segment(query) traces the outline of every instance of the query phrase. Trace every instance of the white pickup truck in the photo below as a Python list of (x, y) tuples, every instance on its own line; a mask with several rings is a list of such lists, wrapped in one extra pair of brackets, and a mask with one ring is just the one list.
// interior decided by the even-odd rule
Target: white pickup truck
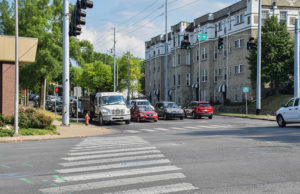
[(126, 124), (130, 124), (131, 117), (130, 113), (130, 109), (127, 107), (126, 102), (122, 94), (117, 92), (101, 92), (90, 96), (89, 98), (84, 98), (82, 99), (83, 103), (83, 108), (85, 112), (89, 112), (91, 117), (91, 118), (96, 117), (98, 118), (99, 125), (103, 125), (106, 122), (125, 121)]
[(299, 100), (300, 102), (300, 97), (296, 97), (289, 100), (287, 104), (283, 105), (282, 106), (279, 110), (276, 111), (276, 119), (279, 126), (280, 127), (284, 127), (289, 123), (300, 123), (300, 106)]

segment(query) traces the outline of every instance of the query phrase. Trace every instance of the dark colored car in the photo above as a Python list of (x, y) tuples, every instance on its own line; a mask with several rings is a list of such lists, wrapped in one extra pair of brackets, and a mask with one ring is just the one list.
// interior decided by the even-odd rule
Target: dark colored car
[(200, 118), (204, 116), (209, 117), (207, 118), (212, 119), (213, 117), (213, 108), (210, 104), (209, 102), (196, 101), (192, 101), (188, 106), (183, 108), (184, 109), (185, 117), (190, 116), (193, 118)]
[(131, 108), (131, 118), (132, 120), (136, 120), (137, 122), (146, 121), (152, 121), (157, 122), (158, 120), (158, 116), (156, 112), (155, 111), (152, 106), (142, 105), (137, 105)]
[(80, 100), (78, 103), (78, 110), (76, 111), (77, 107), (77, 100), (76, 100), (71, 104), (70, 105), (70, 113), (72, 117), (77, 117), (77, 111), (78, 111), (78, 117), (83, 117), (84, 115), (82, 106), (82, 102)]
[(155, 107), (155, 111), (156, 111), (159, 117), (163, 117), (165, 120), (171, 118), (180, 118), (182, 120), (184, 117), (184, 113), (182, 109), (174, 102), (169, 102), (165, 101), (167, 102), (160, 102), (156, 103)]

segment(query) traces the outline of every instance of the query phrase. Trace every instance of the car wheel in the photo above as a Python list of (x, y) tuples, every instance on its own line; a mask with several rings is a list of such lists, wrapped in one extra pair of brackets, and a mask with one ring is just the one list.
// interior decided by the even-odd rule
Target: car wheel
[(185, 111), (184, 113), (184, 117), (187, 118), (187, 115)]
[(130, 124), (130, 120), (126, 120), (125, 123), (125, 124), (129, 125), (127, 124)]
[(279, 126), (280, 127), (285, 127), (286, 125), (286, 124), (282, 116), (280, 115), (278, 115), (276, 119)]
[(192, 114), (192, 118), (195, 119), (198, 117), (196, 115), (194, 111)]
[(154, 122), (157, 122), (159, 120), (154, 120)]
[(213, 115), (211, 115), (207, 118), (212, 119), (213, 117)]
[(183, 116), (179, 118), (181, 119), (179, 120), (183, 120), (184, 117)]
[(167, 120), (168, 118), (166, 114), (164, 114), (164, 120)]
[(100, 126), (104, 125), (103, 124), (103, 118), (99, 113), (98, 117), (98, 121)]

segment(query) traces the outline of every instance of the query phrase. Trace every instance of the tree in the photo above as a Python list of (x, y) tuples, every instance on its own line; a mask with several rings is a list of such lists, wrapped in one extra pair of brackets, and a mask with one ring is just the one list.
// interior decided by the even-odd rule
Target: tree
[[(267, 83), (272, 83), (273, 88), (277, 94), (279, 92), (279, 84), (283, 82), (289, 81), (290, 76), (293, 74), (293, 67), (294, 49), (292, 40), (285, 24), (286, 23), (279, 23), (277, 16), (272, 16), (266, 20), (262, 29), (262, 44), (261, 65), (262, 63), (261, 72), (261, 76), (262, 82)], [(251, 74), (250, 78), (254, 85), (256, 81), (257, 63), (257, 50), (250, 50), (250, 54), (248, 58), (247, 58), (250, 65)]]

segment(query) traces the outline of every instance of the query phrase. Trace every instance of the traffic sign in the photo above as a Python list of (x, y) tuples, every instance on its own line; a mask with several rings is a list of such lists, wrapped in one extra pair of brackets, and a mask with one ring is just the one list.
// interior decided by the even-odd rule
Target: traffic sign
[(81, 97), (82, 95), (82, 88), (80, 87), (74, 87), (74, 96), (77, 97)]
[(208, 39), (208, 35), (206, 34), (198, 34), (198, 39), (203, 40), (207, 40)]
[(249, 91), (249, 87), (243, 87), (243, 93), (248, 93)]

